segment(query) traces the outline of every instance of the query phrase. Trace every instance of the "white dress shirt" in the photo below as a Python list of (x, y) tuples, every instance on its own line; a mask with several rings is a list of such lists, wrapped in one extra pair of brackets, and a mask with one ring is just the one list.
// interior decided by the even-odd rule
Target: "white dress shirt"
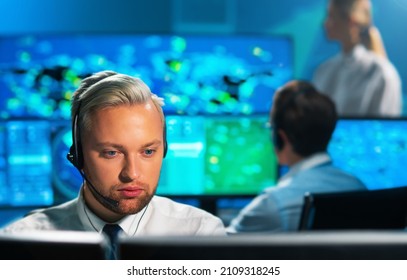
[(337, 110), (340, 116), (400, 116), (402, 111), (402, 100), (401, 81), (397, 71), (390, 61), (373, 53), (361, 45), (357, 45), (349, 54), (340, 53), (330, 59), (321, 65), (315, 73), (313, 81), (318, 90), (332, 98), (336, 105)]
[[(154, 196), (150, 203), (138, 213), (133, 215), (129, 215), (117, 222), (122, 228), (126, 234), (130, 236), (143, 235), (225, 235), (225, 229), (221, 220), (213, 215), (201, 209), (187, 205), (175, 202), (167, 198)], [(77, 198), (63, 204), (46, 209), (39, 210), (5, 227), (2, 232), (15, 232), (35, 230), (59, 230), (90, 231), (101, 232), (106, 222), (101, 219), (92, 212), (86, 205), (83, 198), (82, 191)]]

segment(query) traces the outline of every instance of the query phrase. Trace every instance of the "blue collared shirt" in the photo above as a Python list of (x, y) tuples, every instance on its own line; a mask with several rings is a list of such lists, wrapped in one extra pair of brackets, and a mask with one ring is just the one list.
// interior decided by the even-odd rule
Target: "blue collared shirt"
[(231, 234), (238, 233), (260, 233), (290, 231), (297, 231), (303, 204), (304, 194), (307, 192), (332, 192), (356, 190), (362, 190), (366, 189), (365, 185), (357, 178), (333, 166), (329, 155), (325, 153), (318, 153), (297, 163), (291, 167), (288, 173), (280, 179), (277, 185), (266, 189), (262, 193), (256, 197), (244, 208), (240, 212), (237, 217), (233, 219), (226, 231)]

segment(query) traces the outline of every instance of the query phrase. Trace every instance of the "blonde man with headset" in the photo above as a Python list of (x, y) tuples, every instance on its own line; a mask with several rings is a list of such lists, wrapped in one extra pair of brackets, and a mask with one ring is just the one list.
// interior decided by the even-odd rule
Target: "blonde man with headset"
[(38, 211), (7, 226), (4, 232), (15, 232), (29, 230), (68, 230), (102, 232), (111, 226), (118, 227), (128, 236), (147, 235), (225, 235), (225, 229), (220, 219), (200, 209), (178, 203), (166, 198), (155, 195), (159, 179), (162, 162), (167, 150), (165, 124), (162, 99), (152, 93), (146, 84), (140, 79), (110, 71), (103, 71), (84, 79), (73, 97), (71, 113), (72, 117), (73, 144), (68, 155), (69, 161), (76, 167), (83, 177), (84, 181), (78, 197), (61, 205)]

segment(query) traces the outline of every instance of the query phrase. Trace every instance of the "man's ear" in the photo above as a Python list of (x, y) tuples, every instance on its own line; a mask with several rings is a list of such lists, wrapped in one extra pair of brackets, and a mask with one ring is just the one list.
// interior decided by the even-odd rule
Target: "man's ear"
[(296, 163), (303, 159), (303, 157), (296, 153), (292, 144), (287, 135), (283, 130), (279, 130), (279, 136), (281, 140), (284, 144), (282, 149), (278, 151), (277, 152), (277, 156), (280, 164), (285, 165), (291, 166)]
[(278, 158), (279, 164), (284, 165), (290, 165), (291, 160), (290, 159), (291, 150), (292, 150), (291, 144), (288, 138), (286, 133), (282, 130), (280, 129), (276, 131), (277, 137), (275, 138), (279, 138), (280, 146), (277, 150), (276, 148), (276, 153)]
[(293, 144), (288, 137), (286, 132), (282, 130), (279, 130), (279, 134), (280, 140), (281, 141), (283, 145), (281, 151), (289, 152), (290, 154), (295, 152), (293, 145)]
[(283, 144), (283, 146), (286, 146), (287, 144), (291, 144), (287, 135), (284, 130), (280, 129), (279, 129), (277, 133), (278, 133), (281, 140)]

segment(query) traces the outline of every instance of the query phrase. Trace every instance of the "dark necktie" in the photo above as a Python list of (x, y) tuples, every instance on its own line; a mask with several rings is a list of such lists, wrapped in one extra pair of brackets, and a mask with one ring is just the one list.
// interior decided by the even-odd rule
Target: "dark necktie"
[(119, 233), (123, 231), (123, 230), (119, 225), (115, 224), (106, 224), (103, 229), (103, 233), (109, 238), (110, 244), (110, 251), (109, 256), (108, 254), (109, 259), (117, 259), (117, 237)]

